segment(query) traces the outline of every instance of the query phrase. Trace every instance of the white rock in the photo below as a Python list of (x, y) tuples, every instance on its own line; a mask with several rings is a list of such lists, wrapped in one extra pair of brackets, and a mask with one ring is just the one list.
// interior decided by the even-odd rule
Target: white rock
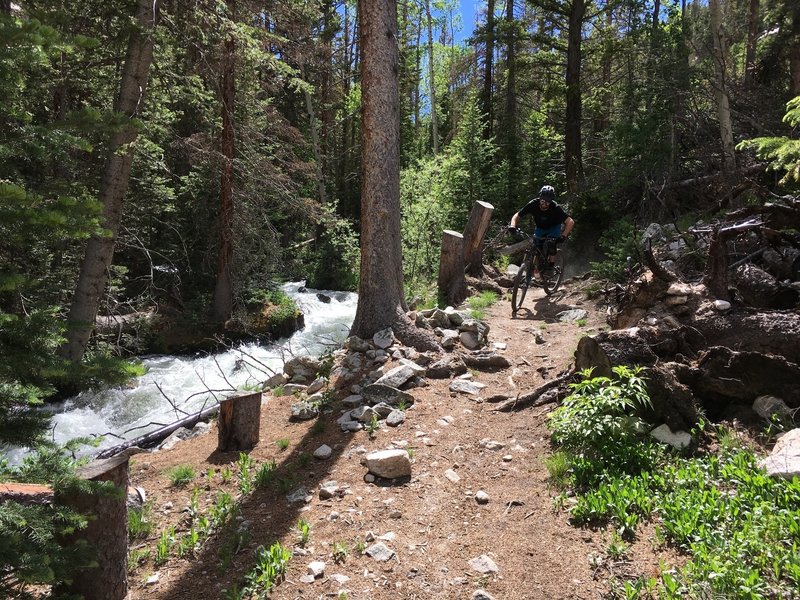
[(447, 479), (453, 483), (455, 483), (459, 482), (461, 478), (460, 477), (453, 469), (447, 469), (444, 474)]
[(556, 319), (561, 322), (572, 322), (588, 318), (588, 312), (583, 309), (571, 309), (569, 310), (560, 312), (556, 315)]
[(160, 573), (157, 572), (147, 578), (146, 583), (146, 585), (152, 585), (157, 583), (160, 579)]
[(378, 561), (383, 562), (390, 560), (394, 556), (394, 552), (382, 543), (379, 542), (368, 547), (365, 551), (367, 555)]
[(777, 397), (768, 395), (763, 395), (756, 398), (752, 406), (753, 411), (761, 417), (767, 420), (771, 419), (772, 415), (776, 415), (780, 417), (790, 417), (793, 413), (792, 409), (787, 406), (783, 400)]
[(766, 470), (767, 474), (774, 477), (783, 477), (789, 479), (795, 476), (800, 476), (800, 428), (795, 428), (786, 433), (778, 440), (769, 456), (759, 461), (759, 465)]
[(394, 342), (394, 335), (391, 328), (386, 328), (374, 334), (373, 338), (373, 342), (375, 346), (381, 349), (386, 349), (390, 347)]
[(321, 577), (324, 573), (326, 565), (323, 561), (313, 561), (308, 565), (307, 569), (307, 573), (315, 578)]
[(469, 567), (473, 570), (482, 574), (493, 573), (497, 573), (499, 569), (494, 561), (488, 556), (484, 554), (468, 561)]
[(327, 383), (327, 379), (324, 377), (319, 377), (310, 384), (306, 390), (306, 393), (310, 395), (314, 394), (322, 389)]
[(315, 450), (313, 454), (315, 458), (322, 459), (326, 459), (331, 457), (332, 451), (331, 447), (325, 444), (323, 444)]
[(331, 575), (330, 578), (335, 581), (339, 584), (341, 585), (348, 582), (350, 579), (349, 577), (343, 574), (336, 573)]
[(399, 388), (411, 378), (420, 372), (409, 365), (399, 365), (389, 371), (378, 379), (375, 383), (385, 385), (396, 388)]
[(449, 388), (451, 391), (463, 393), (471, 395), (479, 395), (482, 389), (486, 388), (486, 384), (478, 382), (457, 379), (450, 382)]
[(369, 453), (362, 458), (362, 464), (368, 468), (369, 472), (374, 475), (388, 479), (409, 476), (411, 475), (411, 462), (407, 451), (402, 449), (393, 449), (389, 450), (383, 450)]
[(672, 431), (667, 424), (662, 424), (651, 431), (650, 435), (660, 442), (667, 444), (678, 449), (683, 449), (690, 445), (692, 441), (691, 435), (684, 431), (672, 432)]
[(507, 349), (507, 345), (506, 343), (498, 342), (493, 342), (493, 348), (496, 350), (501, 350), (499, 351), (505, 350)]
[(716, 299), (718, 300), (714, 300), (713, 305), (714, 309), (720, 312), (728, 311), (731, 307), (731, 303), (725, 300)]
[(669, 287), (666, 294), (670, 296), (686, 296), (692, 293), (692, 289), (690, 285), (685, 283), (677, 282), (673, 282)]
[(479, 490), (475, 495), (474, 497), (475, 501), (479, 504), (486, 504), (489, 502), (489, 498), (488, 494), (484, 491), (483, 490)]
[(679, 296), (667, 296), (664, 301), (665, 306), (677, 306), (686, 304), (688, 301), (688, 296), (684, 295)]

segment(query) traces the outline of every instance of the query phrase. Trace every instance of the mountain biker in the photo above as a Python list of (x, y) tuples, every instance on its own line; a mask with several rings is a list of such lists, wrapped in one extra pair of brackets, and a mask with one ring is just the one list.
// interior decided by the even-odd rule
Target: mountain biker
[[(521, 218), (531, 216), (535, 223), (534, 235), (537, 239), (537, 246), (541, 247), (544, 243), (546, 238), (555, 238), (562, 242), (569, 236), (574, 226), (574, 220), (555, 201), (555, 189), (549, 185), (544, 185), (539, 192), (539, 197), (531, 200), (511, 218), (509, 229), (517, 230), (517, 225)], [(549, 263), (545, 267), (545, 271), (551, 271), (555, 258), (555, 252), (549, 254)]]

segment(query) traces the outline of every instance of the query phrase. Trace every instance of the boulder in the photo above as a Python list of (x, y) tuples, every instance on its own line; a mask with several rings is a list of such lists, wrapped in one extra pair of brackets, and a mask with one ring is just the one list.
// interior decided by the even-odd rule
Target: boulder
[(789, 479), (796, 476), (800, 476), (800, 428), (796, 428), (784, 434), (778, 441), (769, 456), (759, 461), (759, 465), (766, 470), (767, 474), (773, 477), (781, 477)]
[(361, 395), (367, 403), (372, 404), (383, 402), (391, 406), (396, 406), (403, 403), (407, 406), (411, 406), (414, 402), (414, 397), (408, 393), (386, 385), (376, 383), (367, 386), (361, 391)]
[(692, 441), (691, 435), (684, 431), (673, 432), (667, 424), (663, 424), (649, 432), (651, 436), (662, 443), (667, 444), (677, 449), (683, 449), (689, 446)]
[(777, 397), (769, 395), (763, 395), (756, 398), (752, 406), (753, 411), (761, 417), (769, 421), (775, 414), (780, 418), (792, 417), (793, 410), (781, 399)]
[(404, 477), (409, 477), (411, 474), (411, 462), (407, 451), (402, 449), (391, 449), (372, 452), (367, 454), (363, 457), (361, 462), (373, 475), (389, 479)]

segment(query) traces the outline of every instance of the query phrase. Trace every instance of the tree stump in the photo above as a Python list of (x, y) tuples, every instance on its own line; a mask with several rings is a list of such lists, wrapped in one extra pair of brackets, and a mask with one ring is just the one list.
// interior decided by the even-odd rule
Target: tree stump
[(82, 480), (93, 482), (111, 482), (117, 490), (116, 494), (100, 493), (75, 490), (56, 494), (55, 502), (91, 516), (87, 528), (71, 534), (65, 541), (73, 542), (79, 539), (86, 540), (96, 551), (97, 564), (92, 568), (78, 570), (73, 581), (68, 587), (69, 593), (83, 596), (84, 600), (123, 600), (127, 594), (127, 575), (128, 517), (126, 499), (129, 459), (126, 455), (92, 462), (77, 473)]
[(474, 276), (480, 277), (482, 273), (482, 252), (483, 240), (491, 218), (492, 213), (494, 209), (493, 205), (480, 201), (476, 201), (473, 206), (470, 216), (464, 231), (464, 260), (466, 267), (466, 272)]
[(467, 296), (467, 290), (464, 272), (464, 239), (461, 233), (450, 230), (444, 230), (441, 251), (440, 266), (438, 278), (438, 296), (454, 306), (460, 304)]
[(222, 452), (228, 451), (247, 450), (256, 446), (259, 440), (262, 392), (230, 397), (220, 402), (218, 426), (218, 450)]

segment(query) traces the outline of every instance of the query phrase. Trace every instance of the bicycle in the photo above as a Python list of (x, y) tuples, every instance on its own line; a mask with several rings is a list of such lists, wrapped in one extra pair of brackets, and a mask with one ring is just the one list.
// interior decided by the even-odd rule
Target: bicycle
[[(529, 239), (529, 244), (522, 262), (513, 282), (512, 297), (512, 317), (516, 315), (523, 302), (529, 287), (541, 287), (548, 296), (556, 292), (561, 283), (563, 277), (564, 261), (563, 254), (559, 252), (558, 245), (564, 240), (554, 237), (538, 237), (531, 235)], [(546, 269), (541, 268), (550, 266), (549, 256), (555, 253), (555, 260), (552, 264), (552, 268)], [(516, 233), (522, 236), (526, 235), (517, 228)]]

